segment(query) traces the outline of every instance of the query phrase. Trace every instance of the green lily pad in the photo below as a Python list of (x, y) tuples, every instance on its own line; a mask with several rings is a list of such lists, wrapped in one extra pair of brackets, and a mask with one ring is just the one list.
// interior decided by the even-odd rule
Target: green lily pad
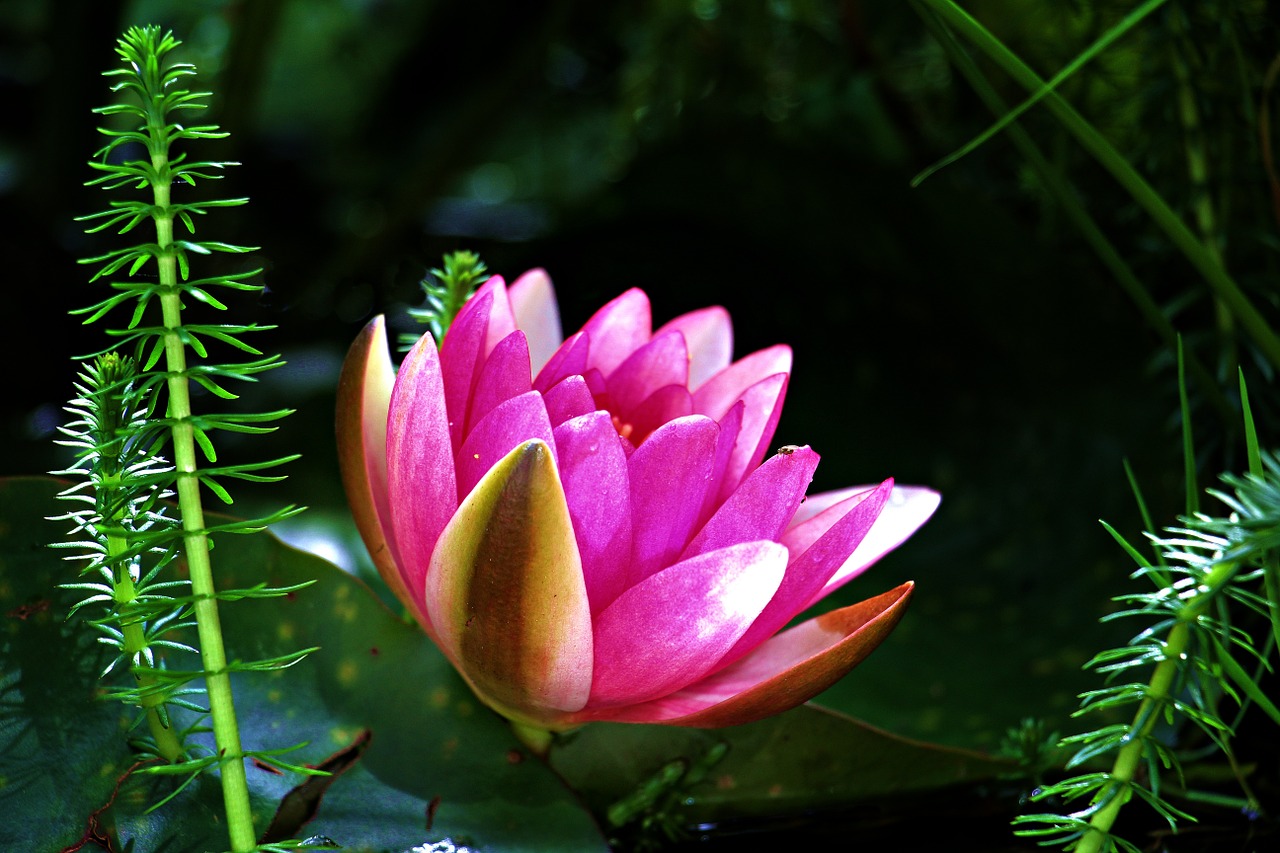
[[(255, 761), (248, 769), (257, 832), (268, 840), (323, 835), (351, 850), (396, 852), (448, 838), (458, 845), (487, 850), (603, 849), (603, 838), (591, 813), (616, 830), (646, 822), (677, 833), (688, 826), (777, 819), (865, 802), (944, 790), (1007, 773), (1010, 765), (970, 752), (905, 740), (838, 714), (807, 706), (759, 723), (713, 731), (598, 723), (556, 738), (546, 763), (532, 757), (502, 720), (482, 706), (422, 632), (392, 615), (361, 581), (268, 535), (218, 537), (214, 557), (220, 587), (286, 586), (314, 578), (315, 585), (282, 598), (225, 603), (219, 610), (231, 660), (254, 660), (316, 645), (322, 649), (288, 670), (234, 677), (236, 703), (246, 750), (302, 745), (286, 758), (334, 771), (325, 779), (281, 773)], [(0, 724), (0, 812), (17, 816), (0, 828), (33, 849), (61, 849), (85, 837), (91, 815), (100, 812), (103, 838), (109, 830), (139, 851), (195, 851), (225, 847), (217, 777), (207, 773), (156, 812), (144, 812), (175, 785), (170, 778), (124, 776), (134, 759), (123, 736), (133, 714), (94, 697), (105, 655), (78, 619), (64, 621), (73, 598), (55, 587), (73, 571), (43, 544), (59, 531), (41, 518), (56, 513), (54, 480), (0, 480), (0, 614), (4, 614), (0, 662), (4, 701)]]
[(971, 752), (905, 740), (847, 717), (810, 705), (755, 723), (718, 730), (599, 723), (558, 738), (550, 753), (551, 765), (574, 787), (582, 791), (595, 811), (605, 815), (616, 825), (636, 817), (653, 818), (663, 808), (671, 809), (680, 824), (705, 826), (746, 820), (775, 821), (780, 817), (810, 815), (829, 809), (944, 789), (1010, 773), (1010, 763)]
[[(319, 559), (262, 535), (218, 537), (214, 557), (220, 588), (266, 583), (278, 587), (315, 579), (315, 585), (282, 599), (227, 603), (220, 610), (230, 660), (254, 660), (316, 645), (322, 649), (289, 670), (233, 678), (243, 746), (259, 750), (304, 744), (286, 757), (294, 763), (318, 765), (347, 753), (348, 762), (317, 797), (298, 791), (276, 821), (281, 802), (306, 779), (253, 764), (248, 768), (256, 828), (261, 836), (270, 827), (284, 838), (324, 835), (351, 851), (399, 851), (445, 839), (480, 850), (604, 849), (604, 841), (589, 814), (544, 763), (530, 758), (505, 723), (480, 705), (425, 636), (389, 613), (362, 583)], [(95, 835), (91, 824), (96, 814), (103, 843), (113, 827), (123, 845), (133, 841), (136, 850), (199, 851), (226, 847), (217, 781), (208, 774), (151, 815), (144, 810), (175, 785), (174, 780), (126, 776), (133, 759), (124, 736), (133, 715), (121, 706), (94, 699), (105, 656), (80, 619), (64, 620), (73, 598), (55, 586), (74, 577), (74, 571), (44, 544), (59, 531), (43, 518), (58, 513), (56, 482), (46, 479), (0, 480), (0, 747), (0, 849), (58, 850)]]

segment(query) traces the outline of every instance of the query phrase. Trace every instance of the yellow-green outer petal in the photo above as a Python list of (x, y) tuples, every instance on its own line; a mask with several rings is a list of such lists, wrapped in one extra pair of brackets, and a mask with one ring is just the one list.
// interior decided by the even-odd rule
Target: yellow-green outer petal
[(336, 429), (340, 470), (353, 517), (376, 568), (398, 599), (417, 614), (419, 606), (405, 585), (393, 543), (389, 538), (390, 514), (388, 505), (387, 442), (387, 417), (395, 375), (388, 352), (384, 319), (379, 315), (365, 327), (352, 345), (342, 368), (337, 388)]
[(554, 729), (563, 716), (583, 708), (590, 693), (593, 659), (592, 625), (582, 567), (564, 494), (550, 447), (535, 439), (516, 447), (484, 476), (455, 513), (436, 545), (426, 583), (427, 608), (441, 645), (484, 702), (502, 714), (519, 721)]

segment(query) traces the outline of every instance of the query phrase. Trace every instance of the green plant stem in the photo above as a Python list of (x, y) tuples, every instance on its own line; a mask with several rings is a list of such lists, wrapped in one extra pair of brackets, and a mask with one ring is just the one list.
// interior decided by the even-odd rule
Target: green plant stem
[(1158, 706), (1167, 702), (1180, 664), (1190, 642), (1192, 626), (1200, 617), (1210, 601), (1235, 572), (1237, 567), (1233, 561), (1218, 563), (1205, 579), (1195, 598), (1187, 603), (1176, 624), (1171, 628), (1165, 644), (1163, 657), (1151, 676), (1146, 694), (1134, 718), (1134, 725), (1139, 727), (1130, 733), (1128, 741), (1116, 756), (1110, 776), (1112, 780), (1095, 796), (1095, 800), (1106, 798), (1106, 804), (1091, 816), (1090, 829), (1078, 842), (1074, 853), (1100, 853), (1121, 809), (1130, 798), (1128, 790), (1142, 762), (1146, 741), (1160, 716)]
[[(122, 618), (123, 650), (132, 664), (140, 653), (145, 652), (149, 645), (141, 622), (129, 618), (129, 610), (136, 598), (136, 591), (127, 562), (121, 558), (129, 546), (126, 540), (119, 536), (108, 534), (106, 543), (109, 565), (113, 566), (113, 598)], [(140, 701), (145, 713), (149, 729), (156, 743), (157, 753), (169, 763), (177, 763), (185, 757), (182, 744), (172, 727), (170, 719), (164, 709), (164, 697), (156, 691), (157, 681), (152, 674), (135, 670), (134, 675), (141, 694)]]
[[(1206, 245), (1200, 241), (1154, 189), (1108, 141), (1056, 92), (1049, 92), (1043, 99), (1045, 106), (1125, 189), (1200, 273), (1214, 292), (1230, 310), (1273, 367), (1280, 368), (1280, 339)], [(1042, 91), (1046, 85), (1043, 79), (974, 18), (950, 0), (922, 0), (951, 27), (976, 46), (1024, 88), (1033, 93)]]
[(511, 724), (513, 732), (520, 741), (537, 757), (545, 759), (552, 743), (554, 737), (551, 731), (534, 726), (527, 725), (513, 720)]
[[(1217, 220), (1209, 187), (1209, 162), (1205, 150), (1203, 128), (1187, 62), (1176, 46), (1171, 44), (1169, 49), (1170, 59), (1178, 89), (1178, 114), (1183, 130), (1185, 156), (1192, 200), (1191, 207), (1202, 244), (1219, 265), (1226, 269), (1219, 242)], [(1234, 325), (1231, 313), (1220, 296), (1215, 295), (1214, 304), (1216, 322), (1229, 360), (1228, 367), (1234, 373), (1237, 358), (1233, 344)], [(1175, 7), (1170, 17), (1179, 41), (1187, 52), (1192, 50), (1183, 13)]]
[[(152, 185), (156, 211), (154, 218), (160, 252), (157, 260), (160, 282), (165, 289), (160, 296), (164, 324), (168, 398), (168, 414), (171, 421), (177, 493), (184, 533), (184, 543), (194, 600), (193, 604), (213, 731), (220, 764), (221, 781), (229, 835), (234, 853), (253, 850), (256, 846), (246, 774), (222, 636), (199, 485), (184, 344), (179, 330), (182, 326), (176, 252), (173, 246), (173, 218), (169, 211), (171, 185), (167, 150), (152, 151), (151, 157), (156, 176)], [(151, 139), (163, 138), (163, 128), (151, 128)]]
[[(1026, 131), (1015, 122), (1006, 128), (1011, 141), (1036, 172), (1061, 209), (1135, 304), (1144, 319), (1171, 351), (1177, 351), (1179, 334), (1119, 252), (1088, 213), (1074, 189), (1060, 171), (1044, 156)], [(959, 45), (933, 11), (922, 6), (923, 0), (912, 0), (917, 12), (958, 69), (991, 112), (999, 116), (1008, 110), (1007, 106), (986, 79), (977, 65)], [(1187, 364), (1204, 396), (1215, 408), (1225, 423), (1233, 424), (1238, 417), (1209, 371), (1193, 353), (1184, 353)]]
[(1148, 686), (1147, 697), (1142, 701), (1134, 721), (1145, 719), (1141, 729), (1131, 735), (1131, 739), (1118, 753), (1111, 772), (1111, 781), (1099, 792), (1099, 796), (1110, 796), (1108, 802), (1091, 817), (1090, 824), (1091, 830), (1082, 837), (1075, 848), (1075, 853), (1099, 853), (1122, 807), (1129, 799), (1128, 787), (1132, 782), (1142, 761), (1145, 740), (1159, 715), (1153, 706), (1166, 700), (1177, 669), (1178, 657), (1185, 652), (1190, 633), (1189, 625), (1180, 621), (1170, 632), (1165, 646), (1166, 656), (1157, 666)]

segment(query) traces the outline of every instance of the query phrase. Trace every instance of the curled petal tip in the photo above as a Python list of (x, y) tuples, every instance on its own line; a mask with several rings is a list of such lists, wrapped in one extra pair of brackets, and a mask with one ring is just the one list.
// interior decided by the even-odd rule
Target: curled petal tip
[(914, 582), (907, 582), (894, 589), (858, 603), (814, 618), (780, 634), (763, 644), (749, 656), (711, 679), (723, 677), (726, 681), (742, 680), (753, 682), (726, 701), (714, 705), (683, 720), (671, 720), (673, 724), (707, 727), (720, 727), (750, 722), (782, 712), (809, 700), (832, 685), (865, 659), (891, 632), (901, 620), (914, 588)]

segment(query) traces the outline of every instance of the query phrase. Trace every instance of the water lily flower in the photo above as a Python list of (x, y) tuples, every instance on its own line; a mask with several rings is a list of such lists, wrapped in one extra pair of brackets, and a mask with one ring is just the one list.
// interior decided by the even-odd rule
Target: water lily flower
[(556, 301), (547, 273), (534, 269), (509, 286), (491, 277), (462, 308), (440, 345), (425, 334), (394, 371), (381, 316), (368, 324), (351, 348), (340, 379), (337, 423), (343, 478), (358, 527), (383, 578), (486, 705), (523, 726), (556, 731), (599, 720), (716, 727), (753, 721), (806, 702), (857, 665), (898, 624), (911, 593), (910, 583), (781, 631), (800, 612), (845, 583), (902, 541), (931, 515), (939, 500), (934, 491), (884, 484), (804, 497), (820, 457), (808, 447), (785, 447), (766, 458), (790, 375), (791, 350), (778, 345), (733, 361), (730, 316), (719, 306), (691, 312), (652, 330), (649, 299), (640, 289), (629, 290), (603, 307), (576, 333), (563, 340)]

